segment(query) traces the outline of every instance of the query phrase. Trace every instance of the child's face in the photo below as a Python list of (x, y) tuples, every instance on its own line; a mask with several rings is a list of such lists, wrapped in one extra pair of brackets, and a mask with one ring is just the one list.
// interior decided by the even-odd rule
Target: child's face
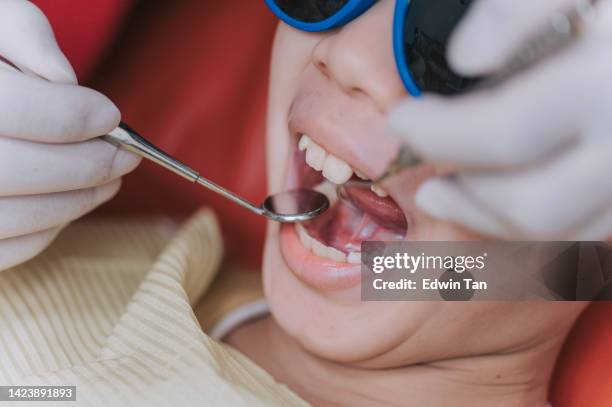
[[(317, 255), (307, 248), (298, 235), (295, 225), (270, 224), (265, 250), (264, 277), (266, 294), (275, 318), (287, 332), (297, 337), (309, 351), (327, 358), (373, 366), (395, 366), (417, 361), (435, 355), (451, 357), (462, 353), (447, 341), (474, 341), (474, 347), (512, 344), (557, 321), (550, 315), (564, 312), (553, 304), (471, 303), (361, 302), (359, 282), (360, 266), (337, 260), (340, 251), (345, 254), (358, 250), (361, 240), (467, 240), (475, 237), (449, 224), (427, 217), (414, 206), (413, 195), (423, 180), (440, 172), (436, 168), (425, 166), (417, 171), (407, 171), (384, 185), (392, 200), (382, 200), (369, 191), (363, 198), (363, 211), (348, 210), (339, 205), (322, 218), (305, 227), (305, 233), (319, 241)], [(268, 158), (268, 181), (272, 192), (298, 187), (310, 187), (324, 180), (322, 175), (304, 162), (303, 154), (298, 154), (298, 142), (305, 133), (329, 154), (333, 155), (372, 179), (381, 173), (396, 151), (396, 142), (385, 133), (385, 115), (394, 104), (408, 96), (395, 68), (391, 39), (394, 0), (381, 0), (360, 17), (339, 30), (317, 34), (301, 32), (280, 23), (274, 45), (269, 100), (267, 146)], [(328, 178), (346, 178), (347, 166), (337, 162), (325, 171)], [(530, 323), (523, 331), (508, 323), (511, 318), (516, 322), (523, 318), (540, 324)], [(322, 163), (322, 152), (314, 149), (310, 161), (315, 166)]]

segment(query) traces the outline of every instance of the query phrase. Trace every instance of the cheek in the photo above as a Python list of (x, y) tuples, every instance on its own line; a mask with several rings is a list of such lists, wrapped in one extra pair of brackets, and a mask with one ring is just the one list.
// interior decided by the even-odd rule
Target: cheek
[(288, 114), (292, 101), (296, 94), (303, 73), (311, 61), (312, 50), (321, 38), (318, 34), (305, 33), (294, 29), (281, 22), (277, 29), (273, 47), (270, 69), (270, 85), (268, 99), (267, 126), (267, 146), (268, 184), (272, 193), (280, 191), (286, 170), (287, 154), (290, 140), (287, 126)]

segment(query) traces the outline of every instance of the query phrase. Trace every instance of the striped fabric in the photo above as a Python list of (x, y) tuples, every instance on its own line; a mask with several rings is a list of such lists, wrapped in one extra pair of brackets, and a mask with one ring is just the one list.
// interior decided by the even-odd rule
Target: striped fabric
[[(203, 332), (192, 309), (202, 299), (217, 271), (222, 257), (221, 236), (214, 216), (209, 210), (201, 210), (177, 232), (170, 221), (107, 221), (85, 220), (70, 226), (43, 255), (19, 267), (0, 273), (0, 385), (77, 385), (77, 402), (64, 402), (67, 406), (82, 405), (107, 406), (210, 406), (307, 405), (302, 400), (237, 351), (212, 339)], [(25, 402), (15, 402), (15, 406), (26, 406)], [(207, 313), (200, 306), (197, 313)]]

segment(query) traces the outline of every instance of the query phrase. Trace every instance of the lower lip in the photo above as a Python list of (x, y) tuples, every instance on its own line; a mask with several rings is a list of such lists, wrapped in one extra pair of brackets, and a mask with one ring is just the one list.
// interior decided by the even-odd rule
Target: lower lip
[(293, 272), (301, 281), (315, 289), (319, 290), (332, 291), (348, 289), (354, 287), (360, 283), (361, 279), (361, 269), (360, 265), (336, 262), (316, 255), (312, 252), (304, 247), (299, 239), (294, 225), (290, 224), (286, 224), (281, 227), (280, 235), (281, 249), (284, 258), (289, 267)]

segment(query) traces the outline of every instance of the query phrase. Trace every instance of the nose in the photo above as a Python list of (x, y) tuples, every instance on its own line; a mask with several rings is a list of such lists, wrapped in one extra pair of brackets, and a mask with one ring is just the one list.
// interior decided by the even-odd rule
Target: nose
[(361, 16), (337, 30), (329, 33), (323, 37), (313, 50), (312, 61), (319, 71), (329, 79), (334, 81), (347, 93), (353, 95), (365, 95), (371, 99), (381, 111), (386, 111), (401, 98), (405, 96), (406, 92), (396, 68), (392, 44), (393, 16), (394, 0), (383, 0), (377, 2)]

